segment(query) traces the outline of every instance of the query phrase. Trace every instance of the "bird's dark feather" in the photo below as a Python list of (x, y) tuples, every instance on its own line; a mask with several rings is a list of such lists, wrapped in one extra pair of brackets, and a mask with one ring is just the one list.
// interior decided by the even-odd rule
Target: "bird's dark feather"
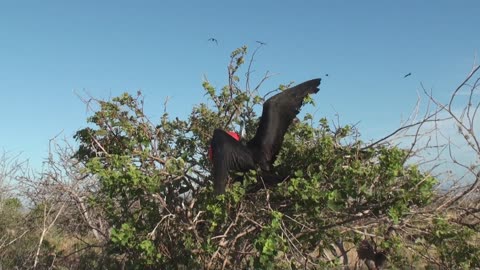
[(219, 129), (215, 129), (211, 143), (213, 154), (214, 178), (214, 189), (216, 194), (220, 194), (224, 193), (229, 170), (244, 172), (256, 168), (250, 151), (247, 147), (224, 131)]
[(268, 99), (263, 106), (263, 110), (258, 129), (253, 139), (249, 141), (247, 145), (252, 151), (255, 158), (255, 162), (259, 164), (262, 170), (269, 171), (281, 148), (286, 131), (298, 113), (303, 103), (304, 98), (309, 94), (313, 94), (319, 91), (318, 87), (320, 83), (320, 79), (314, 79), (283, 91)]

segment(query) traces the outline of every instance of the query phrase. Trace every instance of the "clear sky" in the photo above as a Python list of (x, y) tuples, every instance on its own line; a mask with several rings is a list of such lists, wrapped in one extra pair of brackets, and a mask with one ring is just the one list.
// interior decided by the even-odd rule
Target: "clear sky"
[[(0, 2), (0, 151), (21, 152), (36, 168), (47, 154), (48, 140), (63, 131), (62, 135), (70, 139), (75, 131), (85, 126), (88, 112), (75, 93), (87, 93), (98, 98), (107, 98), (127, 91), (133, 93), (140, 89), (146, 96), (147, 113), (155, 120), (160, 116), (164, 99), (170, 96), (169, 111), (173, 116), (186, 117), (193, 105), (207, 100), (200, 85), (205, 74), (215, 86), (222, 87), (227, 81), (226, 67), (230, 52), (241, 45), (248, 45), (251, 52), (259, 40), (267, 43), (258, 54), (254, 67), (258, 75), (268, 71), (277, 74), (266, 83), (261, 91), (265, 93), (282, 83), (302, 81), (317, 77), (323, 78), (320, 92), (314, 97), (317, 104), (316, 117), (339, 115), (342, 123), (357, 123), (367, 140), (378, 138), (393, 130), (412, 109), (416, 101), (421, 82), (444, 100), (472, 67), (475, 54), (480, 48), (479, 19), (480, 1), (259, 1), (47, 1), (4, 1)], [(209, 37), (217, 39), (219, 44), (208, 42)]]

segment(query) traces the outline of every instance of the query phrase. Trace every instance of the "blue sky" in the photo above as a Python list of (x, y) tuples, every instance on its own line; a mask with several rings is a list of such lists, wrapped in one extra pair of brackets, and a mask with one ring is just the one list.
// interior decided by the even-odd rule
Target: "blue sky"
[[(266, 83), (261, 91), (265, 93), (282, 83), (302, 81), (322, 76), (321, 92), (314, 96), (318, 107), (313, 109), (317, 118), (339, 114), (342, 123), (358, 123), (365, 139), (379, 138), (395, 128), (411, 111), (416, 101), (421, 82), (427, 87), (433, 89), (436, 96), (444, 100), (471, 69), (475, 55), (480, 48), (480, 36), (478, 32), (480, 1), (208, 1), (40, 1), (0, 1), (0, 150), (22, 154), (35, 168), (40, 165), (48, 150), (48, 140), (61, 132), (64, 137), (71, 138), (75, 131), (86, 126), (87, 110), (75, 93), (87, 93), (98, 98), (107, 98), (127, 91), (133, 93), (140, 89), (146, 96), (147, 113), (155, 120), (160, 116), (165, 98), (170, 96), (169, 111), (173, 116), (186, 117), (193, 105), (207, 101), (200, 85), (205, 74), (214, 86), (222, 87), (226, 81), (226, 67), (230, 52), (241, 45), (247, 45), (252, 52), (258, 39), (267, 43), (256, 56), (255, 69), (258, 76), (267, 71), (277, 74)], [(211, 37), (218, 39), (218, 45), (207, 41)], [(411, 72), (411, 77), (402, 77)]]

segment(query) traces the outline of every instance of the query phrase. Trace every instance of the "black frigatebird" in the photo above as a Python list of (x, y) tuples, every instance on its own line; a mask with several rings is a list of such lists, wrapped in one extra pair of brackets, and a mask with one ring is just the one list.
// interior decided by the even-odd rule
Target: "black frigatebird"
[(286, 131), (302, 107), (304, 98), (309, 94), (313, 94), (318, 92), (321, 79), (313, 79), (283, 91), (269, 98), (263, 105), (263, 111), (260, 119), (259, 126), (254, 137), (244, 145), (240, 141), (238, 135), (232, 132), (228, 133), (220, 129), (215, 129), (210, 146), (210, 158), (213, 164), (214, 190), (216, 194), (224, 194), (229, 171), (245, 172), (249, 170), (254, 169), (258, 166), (264, 174), (271, 171), (274, 162), (281, 148)]

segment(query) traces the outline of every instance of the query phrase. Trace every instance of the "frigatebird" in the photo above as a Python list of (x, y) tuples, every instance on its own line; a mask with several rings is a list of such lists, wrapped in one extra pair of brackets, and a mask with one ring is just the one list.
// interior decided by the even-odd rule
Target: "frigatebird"
[(218, 44), (218, 40), (214, 38), (209, 38), (208, 41), (215, 42), (216, 44), (217, 46)]
[(245, 144), (239, 141), (238, 134), (235, 138), (232, 132), (228, 133), (220, 129), (215, 129), (210, 145), (211, 153), (210, 157), (213, 164), (214, 190), (216, 194), (224, 194), (229, 171), (245, 172), (252, 169), (260, 168), (263, 173), (270, 175), (275, 160), (281, 148), (286, 131), (302, 107), (304, 98), (309, 94), (314, 94), (318, 92), (321, 79), (313, 79), (300, 84), (294, 87), (285, 90), (269, 98), (263, 105), (263, 110), (255, 136)]

